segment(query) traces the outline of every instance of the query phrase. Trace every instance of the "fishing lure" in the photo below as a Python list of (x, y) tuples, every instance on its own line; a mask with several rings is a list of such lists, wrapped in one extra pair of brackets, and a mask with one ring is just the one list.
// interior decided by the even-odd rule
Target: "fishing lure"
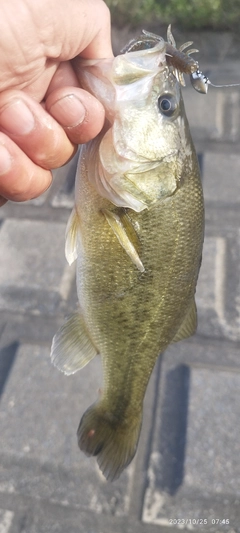
[[(167, 31), (166, 58), (168, 66), (175, 68), (177, 78), (181, 85), (185, 87), (185, 82), (183, 74), (189, 74), (191, 84), (196, 91), (202, 94), (207, 94), (209, 85), (218, 88), (240, 86), (240, 83), (217, 85), (213, 84), (207, 76), (201, 71), (200, 71), (198, 62), (189, 55), (200, 51), (194, 48), (187, 50), (186, 49), (194, 43), (192, 41), (186, 42), (177, 49), (176, 43), (171, 30), (171, 25), (169, 25)], [(145, 48), (150, 48), (155, 45), (157, 41), (161, 40), (160, 36), (142, 29), (143, 34), (140, 39), (131, 41), (122, 51), (122, 53), (139, 50)]]
[(231, 84), (217, 85), (213, 84), (206, 75), (204, 75), (198, 68), (196, 71), (190, 74), (190, 80), (192, 85), (195, 90), (203, 94), (206, 94), (208, 90), (208, 85), (210, 85), (217, 88), (226, 87), (231, 87), (240, 86), (240, 83), (235, 84)]

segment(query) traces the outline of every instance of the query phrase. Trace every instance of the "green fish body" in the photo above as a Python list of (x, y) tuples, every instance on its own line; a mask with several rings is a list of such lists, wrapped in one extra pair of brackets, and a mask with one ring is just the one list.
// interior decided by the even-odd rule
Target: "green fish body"
[(105, 104), (108, 124), (100, 135), (82, 148), (76, 182), (76, 203), (67, 228), (66, 253), (69, 263), (77, 258), (77, 284), (80, 312), (71, 316), (54, 337), (51, 356), (54, 364), (68, 375), (81, 368), (97, 354), (101, 355), (104, 379), (104, 385), (100, 399), (83, 414), (78, 431), (79, 447), (88, 455), (97, 455), (99, 466), (106, 478), (112, 480), (117, 478), (135, 455), (141, 427), (144, 395), (152, 370), (159, 355), (169, 344), (190, 336), (196, 331), (197, 319), (194, 297), (202, 253), (204, 217), (202, 190), (197, 159), (189, 130), (176, 71), (166, 63), (166, 44), (160, 37), (151, 48), (128, 52), (110, 61), (86, 62), (83, 66), (83, 85)]

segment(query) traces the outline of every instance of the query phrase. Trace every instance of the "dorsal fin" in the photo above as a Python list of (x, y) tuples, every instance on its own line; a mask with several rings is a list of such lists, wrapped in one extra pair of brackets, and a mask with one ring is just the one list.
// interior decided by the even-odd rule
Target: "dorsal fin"
[(175, 342), (185, 339), (191, 336), (195, 333), (197, 326), (197, 312), (195, 300), (193, 297), (187, 313), (180, 327), (172, 341), (172, 343)]

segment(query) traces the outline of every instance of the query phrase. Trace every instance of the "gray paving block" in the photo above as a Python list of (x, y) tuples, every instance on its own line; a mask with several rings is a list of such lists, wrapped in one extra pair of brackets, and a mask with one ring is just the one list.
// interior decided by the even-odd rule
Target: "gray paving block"
[(0, 509), (0, 533), (10, 533), (14, 515), (13, 511), (5, 510)]
[(36, 314), (55, 312), (63, 293), (65, 297), (66, 280), (69, 276), (70, 270), (66, 262), (64, 254), (65, 224), (44, 221), (8, 219), (3, 224), (0, 231), (1, 247), (0, 280), (0, 309), (23, 312), (30, 311)]
[(139, 519), (134, 519), (126, 517), (119, 517), (84, 511), (78, 511), (72, 508), (60, 507), (49, 505), (45, 502), (40, 502), (40, 504), (35, 503), (31, 511), (32, 521), (29, 520), (25, 527), (20, 530), (21, 533), (169, 533), (169, 529), (160, 529), (151, 525), (150, 528), (146, 524), (142, 524)]
[(239, 92), (235, 89), (215, 89), (210, 87), (209, 91), (206, 95), (198, 94), (191, 86), (183, 89), (183, 96), (187, 115), (189, 122), (192, 135), (195, 140), (235, 142), (239, 140), (240, 136), (240, 99)]
[(13, 366), (16, 355), (17, 350), (19, 346), (19, 343), (15, 341), (16, 342), (12, 342), (4, 347), (3, 346), (0, 350), (0, 399), (3, 392), (3, 391)]
[(196, 300), (198, 315), (198, 326), (197, 330), (198, 334), (217, 337), (222, 334), (222, 329), (219, 322), (219, 302), (222, 303), (221, 308), (222, 314), (225, 312), (223, 300), (220, 296), (224, 289), (222, 272), (223, 270), (225, 258), (226, 240), (222, 237), (205, 237), (203, 251), (202, 263), (199, 276), (196, 293)]
[[(107, 526), (106, 521), (101, 513), (89, 513), (85, 511), (76, 512), (76, 509), (69, 510), (65, 507), (51, 507), (47, 504), (43, 505), (43, 504), (38, 505), (35, 503), (33, 509), (31, 522), (30, 519), (25, 527), (20, 533), (100, 533), (112, 533), (113, 529), (109, 529)], [(119, 530), (115, 525), (114, 530), (117, 533), (124, 530)]]
[(196, 488), (205, 493), (230, 494), (240, 497), (240, 478), (239, 445), (240, 393), (240, 373), (235, 370), (226, 370), (215, 368), (191, 368), (190, 397), (188, 413), (188, 428), (185, 465), (184, 483), (189, 487)]
[(42, 512), (36, 514), (33, 518), (32, 523), (28, 525), (27, 529), (24, 529), (21, 533), (90, 533), (106, 533), (106, 529), (101, 527), (101, 518), (99, 515), (87, 514), (82, 514), (77, 517), (72, 518), (71, 515), (67, 517), (63, 515), (60, 520), (56, 517), (50, 517), (46, 516), (46, 511), (42, 509)]
[(199, 277), (196, 294), (196, 299), (198, 311), (198, 333), (204, 335), (215, 337), (225, 337), (235, 341), (240, 341), (240, 233), (239, 229), (223, 229), (219, 228), (219, 232), (222, 232), (222, 236), (214, 237), (206, 237), (204, 243), (202, 264)]
[(224, 92), (217, 93), (217, 98), (215, 93), (211, 91), (206, 95), (199, 94), (190, 86), (182, 90), (186, 112), (189, 122), (192, 135), (194, 139), (215, 139), (221, 137), (223, 133), (222, 128), (222, 123), (219, 119), (220, 115), (222, 117), (224, 113)]
[(101, 385), (101, 367), (98, 357), (80, 372), (73, 376), (67, 378), (51, 365), (49, 357), (49, 348), (43, 348), (32, 345), (22, 345), (18, 351), (15, 362), (2, 395), (0, 406), (0, 423), (1, 429), (0, 452), (1, 461), (0, 474), (0, 492), (21, 494), (33, 498), (46, 500), (66, 506), (119, 516), (125, 515), (129, 509), (129, 496), (134, 467), (134, 463), (125, 471), (119, 480), (112, 484), (105, 481), (98, 468), (95, 458), (89, 459), (78, 449), (76, 433), (80, 418), (87, 407), (97, 399), (98, 390)]
[(213, 368), (232, 369), (238, 371), (240, 370), (239, 343), (236, 343), (222, 339), (216, 339), (199, 336), (197, 334), (185, 341), (182, 341), (170, 346), (165, 353), (163, 357), (164, 363), (166, 365), (172, 366), (179, 365), (196, 366), (204, 366)]
[(204, 169), (203, 178), (203, 185), (205, 201), (210, 201), (214, 203), (223, 203), (228, 205), (229, 207), (233, 204), (240, 203), (240, 185), (239, 181), (240, 169), (240, 155), (233, 154), (229, 153), (228, 155), (219, 153), (217, 155), (211, 152), (205, 152), (204, 154), (203, 171)]
[[(200, 525), (207, 531), (218, 531), (216, 518), (230, 521), (221, 525), (221, 531), (229, 531), (231, 526), (236, 532), (240, 522), (240, 481), (239, 446), (240, 388), (240, 372), (234, 368), (191, 364), (184, 363), (184, 343), (182, 343), (182, 357), (177, 362), (177, 345), (174, 349), (176, 357), (171, 358), (171, 350), (164, 355), (162, 367), (153, 438), (148, 475), (148, 485), (145, 492), (143, 511), (143, 522), (169, 526), (186, 524), (187, 529), (201, 530)], [(215, 361), (217, 361), (219, 347), (215, 347)], [(207, 523), (199, 522), (204, 518)], [(194, 351), (194, 342), (190, 347)]]

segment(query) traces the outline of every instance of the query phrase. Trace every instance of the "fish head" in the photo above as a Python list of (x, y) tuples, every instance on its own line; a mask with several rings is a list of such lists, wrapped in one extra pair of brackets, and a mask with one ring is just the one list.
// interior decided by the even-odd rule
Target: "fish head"
[(180, 161), (191, 154), (192, 147), (177, 70), (167, 62), (166, 42), (160, 37), (150, 39), (146, 36), (131, 42), (124, 53), (110, 60), (82, 61), (81, 84), (102, 102), (106, 110), (107, 126), (97, 142), (90, 146), (91, 167), (89, 173), (89, 178), (101, 196), (108, 198), (113, 204), (141, 211), (160, 198), (173, 194), (177, 188), (181, 169)]

